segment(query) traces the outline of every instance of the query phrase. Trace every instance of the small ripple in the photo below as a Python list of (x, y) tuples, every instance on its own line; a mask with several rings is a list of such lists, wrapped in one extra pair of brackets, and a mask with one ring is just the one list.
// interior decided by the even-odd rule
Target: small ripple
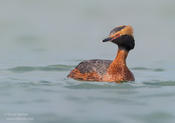
[(134, 116), (133, 118), (135, 119), (139, 119), (143, 121), (144, 119), (145, 122), (152, 123), (168, 122), (169, 122), (173, 121), (171, 120), (174, 119), (174, 115), (171, 114), (171, 113), (159, 111), (160, 112), (154, 112), (147, 114)]
[(104, 83), (94, 82), (89, 83), (91, 82), (82, 82), (84, 83), (75, 84), (71, 83), (67, 83), (67, 85), (63, 86), (70, 89), (118, 89), (116, 88), (120, 89), (118, 88), (123, 89), (135, 88), (138, 87), (133, 85), (135, 84), (130, 83), (119, 83), (121, 84), (117, 83), (119, 84), (114, 83), (110, 83), (102, 82)]
[(1, 82), (0, 87), (1, 89), (4, 88), (19, 87), (43, 87), (46, 86), (44, 87), (55, 86), (59, 85), (61, 84), (53, 81), (40, 80), (42, 81), (36, 81), (22, 80), (18, 79), (17, 81), (12, 81), (14, 82), (10, 81)]
[(29, 72), (36, 71), (67, 71), (72, 69), (74, 67), (70, 65), (61, 65), (57, 64), (59, 65), (55, 65), (41, 66), (19, 66), (12, 68), (7, 69), (12, 72), (19, 73)]
[(162, 81), (156, 80), (158, 81), (147, 82), (143, 82), (143, 84), (151, 86), (175, 86), (175, 81)]
[(76, 80), (71, 81), (69, 80), (63, 80), (67, 83), (66, 84), (64, 87), (71, 89), (121, 89), (140, 88), (151, 87), (155, 88), (153, 87), (171, 86), (175, 86), (175, 81), (167, 81), (155, 80), (147, 82), (139, 82), (141, 81), (122, 83), (116, 83), (100, 82), (78, 82), (78, 85)]
[(130, 69), (135, 70), (149, 71), (159, 72), (166, 71), (164, 69), (160, 68), (153, 68), (139, 67), (135, 67)]
[(37, 87), (38, 85), (38, 87), (45, 86), (47, 87), (52, 86), (56, 86), (61, 84), (59, 83), (57, 83), (52, 81), (40, 80), (42, 81), (37, 81), (35, 82), (31, 81), (25, 82), (21, 82), (19, 83), (18, 81), (17, 85), (19, 86), (26, 87), (33, 86)]

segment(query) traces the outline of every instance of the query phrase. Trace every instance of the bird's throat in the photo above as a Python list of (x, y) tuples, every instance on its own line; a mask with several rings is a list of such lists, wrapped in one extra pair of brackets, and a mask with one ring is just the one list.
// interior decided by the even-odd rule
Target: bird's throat
[(117, 55), (115, 59), (113, 60), (112, 64), (117, 65), (123, 65), (121, 66), (126, 65), (126, 59), (128, 55), (128, 51), (124, 49), (119, 49), (117, 53)]
[(119, 72), (120, 74), (122, 70), (127, 69), (126, 60), (126, 59), (128, 55), (128, 51), (123, 49), (119, 49), (117, 53), (117, 56), (116, 57), (110, 65), (108, 70), (110, 71), (108, 71), (110, 74), (118, 72), (117, 73)]

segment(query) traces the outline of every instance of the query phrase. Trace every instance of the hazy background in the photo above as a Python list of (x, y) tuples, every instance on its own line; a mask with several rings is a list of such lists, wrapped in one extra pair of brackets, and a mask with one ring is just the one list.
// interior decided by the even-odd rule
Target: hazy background
[(79, 59), (86, 59), (99, 58), (112, 59), (115, 57), (117, 48), (113, 43), (102, 43), (101, 40), (107, 36), (112, 28), (119, 25), (133, 25), (136, 44), (136, 48), (129, 54), (129, 64), (134, 65), (134, 63), (148, 63), (154, 61), (175, 61), (173, 54), (175, 52), (174, 45), (175, 36), (174, 38), (175, 29), (174, 31), (175, 21), (175, 2), (172, 0), (146, 0), (144, 1), (136, 0), (82, 0), (14, 0), (0, 0), (0, 43), (1, 41), (0, 50), (0, 58), (1, 56), (0, 64), (2, 65), (9, 63), (9, 65), (18, 64), (44, 64), (64, 62), (64, 60)]
[[(174, 64), (175, 60), (174, 54), (175, 52), (175, 0), (0, 0), (0, 98), (0, 122), (7, 123), (19, 123), (19, 120), (8, 121), (8, 113), (26, 113), (35, 120), (22, 120), (23, 123), (81, 123), (139, 123), (174, 123), (175, 119), (175, 78), (174, 74), (175, 68)], [(136, 44), (135, 49), (131, 51), (127, 60), (129, 67), (136, 77), (136, 82), (118, 84), (114, 83), (82, 82), (66, 78), (67, 75), (81, 60), (98, 58), (105, 59), (113, 59), (117, 51), (117, 46), (111, 43), (102, 43), (101, 41), (108, 36), (109, 32), (115, 27), (121, 25), (132, 25), (134, 29), (135, 42)]]

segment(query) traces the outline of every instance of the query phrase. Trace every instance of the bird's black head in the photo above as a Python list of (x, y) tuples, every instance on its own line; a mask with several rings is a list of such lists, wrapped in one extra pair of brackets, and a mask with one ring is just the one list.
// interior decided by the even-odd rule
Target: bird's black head
[(103, 42), (111, 41), (112, 42), (118, 45), (120, 49), (124, 49), (128, 51), (132, 49), (134, 49), (135, 43), (135, 41), (133, 35), (133, 30), (131, 26), (122, 25), (122, 26), (117, 27), (113, 29), (110, 33), (109, 37), (103, 40)]

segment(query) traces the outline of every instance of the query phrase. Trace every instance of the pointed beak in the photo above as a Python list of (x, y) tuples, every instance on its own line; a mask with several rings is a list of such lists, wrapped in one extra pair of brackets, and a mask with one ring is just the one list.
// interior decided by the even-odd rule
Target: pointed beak
[(105, 39), (101, 41), (103, 42), (107, 42), (112, 40), (112, 38), (111, 37), (107, 37), (109, 38), (105, 38)]
[(104, 39), (102, 42), (105, 42), (112, 41), (118, 38), (119, 36), (120, 38), (120, 34), (116, 34), (118, 35), (114, 35)]

